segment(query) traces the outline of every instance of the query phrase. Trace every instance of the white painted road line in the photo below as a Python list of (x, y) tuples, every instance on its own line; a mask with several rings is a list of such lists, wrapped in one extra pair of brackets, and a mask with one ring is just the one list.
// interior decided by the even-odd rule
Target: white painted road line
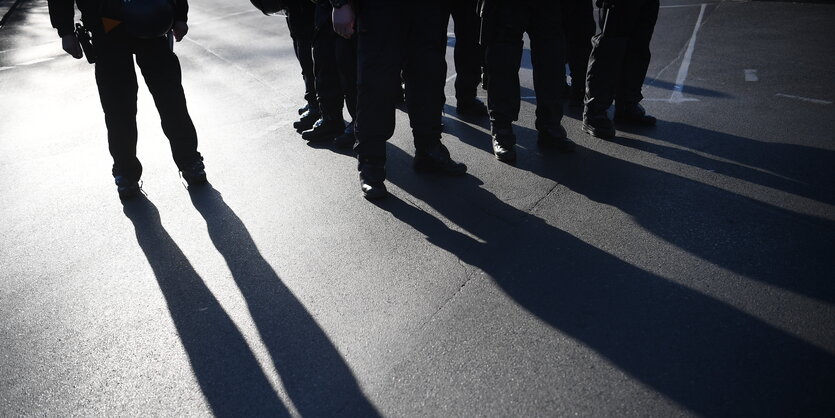
[(19, 64), (17, 65), (20, 66), (27, 66), (36, 64), (53, 60), (57, 57), (50, 57), (48, 58), (43, 58), (30, 61)]
[(798, 96), (779, 93), (774, 96), (787, 98), (817, 104), (825, 105), (829, 105), (834, 102), (820, 99), (809, 98)]
[(678, 8), (697, 7), (709, 4), (719, 4), (716, 2), (712, 3), (700, 3), (692, 4), (672, 5), (661, 5), (660, 8), (661, 9)]
[(247, 10), (245, 11), (241, 11), (232, 13), (222, 16), (215, 17), (195, 22), (189, 21), (189, 26), (196, 26), (215, 21), (219, 21), (223, 20), (240, 15), (247, 14), (252, 14), (256, 12)]
[(10, 70), (11, 69), (16, 68), (14, 67), (0, 67), (0, 71)]
[(644, 102), (659, 102), (674, 103), (697, 102), (701, 100), (696, 98), (681, 97), (674, 102), (669, 98), (645, 98), (641, 100)]
[(677, 76), (675, 86), (669, 100), (672, 103), (680, 103), (684, 101), (683, 92), (684, 83), (686, 80), (692, 58), (697, 36), (704, 14), (707, 4), (703, 3), (692, 34), (690, 40)]
[(745, 81), (752, 82), (760, 81), (759, 80), (756, 69), (745, 69), (744, 71)]

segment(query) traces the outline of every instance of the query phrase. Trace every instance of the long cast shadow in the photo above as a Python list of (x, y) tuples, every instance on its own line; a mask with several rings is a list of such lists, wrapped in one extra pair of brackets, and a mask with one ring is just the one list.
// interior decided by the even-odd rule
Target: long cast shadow
[(270, 264), (264, 259), (242, 221), (227, 205), (218, 191), (208, 185), (189, 191), (193, 204), (205, 220), (210, 237), (216, 248), (224, 257), (238, 287), (246, 301), (250, 314), (271, 357), (286, 390), (298, 412), (303, 416), (378, 416), (376, 409), (365, 396), (349, 367), (331, 341), (312, 316), (281, 280)]
[[(682, 92), (688, 95), (696, 95), (705, 97), (720, 98), (733, 98), (732, 95), (719, 91), (688, 85), (684, 85)], [(648, 87), (656, 87), (672, 91), (676, 88), (676, 84), (674, 83), (658, 79), (652, 79), (648, 78), (644, 80), (644, 85)]]
[(666, 159), (700, 168), (742, 180), (829, 204), (835, 204), (835, 151), (796, 144), (759, 141), (735, 135), (718, 132), (678, 122), (663, 121), (653, 129), (618, 128), (623, 131), (652, 138), (670, 145), (652, 143), (620, 136), (614, 139), (615, 143), (653, 153)]
[[(536, 130), (516, 126), (515, 131), (520, 142), (518, 168), (552, 180), (597, 202), (613, 206), (628, 214), (639, 224), (658, 237), (704, 260), (749, 278), (783, 288), (828, 303), (835, 303), (835, 288), (829, 279), (833, 266), (831, 254), (835, 254), (835, 223), (818, 217), (800, 214), (716, 188), (702, 183), (623, 160), (580, 146), (575, 154), (555, 155), (539, 149), (536, 144)], [(490, 136), (466, 124), (455, 124), (455, 132), (463, 142), (479, 148), (489, 147)], [(705, 169), (721, 170), (723, 166), (711, 163), (703, 165)], [(767, 184), (775, 184), (766, 173), (759, 180)], [(745, 170), (748, 176), (761, 176), (753, 171)], [(799, 152), (795, 148), (781, 150), (786, 153)], [(615, 141), (633, 141), (619, 137)], [(824, 159), (810, 159), (824, 164)]]
[[(548, 224), (541, 219), (504, 203), (478, 185), (478, 181), (471, 177), (439, 185), (435, 180), (392, 170), (390, 180), (411, 195), (427, 203), (446, 218), (479, 238), (483, 243), (448, 228), (438, 219), (395, 198), (378, 205), (425, 235), (429, 241), (485, 272), (510, 296), (522, 306), (558, 330), (574, 338), (609, 359), (614, 365), (665, 396), (698, 413), (708, 415), (823, 415), (835, 413), (835, 403), (829, 393), (835, 382), (835, 356), (725, 303), (641, 269)], [(389, 153), (402, 154), (394, 146)], [(608, 191), (616, 195), (629, 191)]]
[(275, 392), (239, 330), (191, 265), (185, 256), (161, 224), (158, 210), (148, 199), (141, 198), (125, 202), (123, 210), (134, 226), (137, 240), (152, 268), (197, 381), (214, 414), (218, 416), (290, 416), (285, 407)]

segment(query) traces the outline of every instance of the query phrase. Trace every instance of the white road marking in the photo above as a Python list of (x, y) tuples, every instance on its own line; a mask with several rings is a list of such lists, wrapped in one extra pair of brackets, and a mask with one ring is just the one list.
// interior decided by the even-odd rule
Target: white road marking
[(242, 11), (236, 12), (221, 16), (209, 18), (200, 21), (194, 22), (189, 22), (189, 26), (201, 25), (206, 23), (215, 21), (228, 19), (228, 18), (244, 14), (252, 14), (253, 11), (248, 10), (246, 11)]
[(823, 100), (819, 99), (809, 98), (798, 96), (779, 93), (774, 96), (793, 99), (807, 102), (812, 103), (824, 105), (829, 105), (833, 103), (832, 101)]
[(19, 64), (18, 66), (27, 66), (36, 64), (53, 60), (56, 58), (54, 57), (51, 57), (47, 58), (43, 58), (34, 60)]
[(707, 4), (703, 3), (698, 17), (686, 51), (676, 79), (675, 86), (669, 100), (672, 103), (680, 103), (684, 101), (683, 92), (684, 83), (686, 80), (692, 58), (697, 36), (704, 14)]
[[(697, 4), (693, 4), (673, 5), (664, 5), (660, 6), (661, 9), (672, 8), (678, 8), (695, 7), (705, 5), (709, 3), (701, 3), (703, 4), (695, 3)], [(712, 3), (715, 4), (717, 3)]]
[(249, 71), (245, 68), (228, 59), (225, 58), (206, 46), (196, 41), (190, 37), (185, 37), (184, 40), (197, 46), (213, 56), (225, 62), (257, 82), (271, 90), (276, 91), (276, 88), (272, 84), (268, 83)]
[(42, 47), (58, 45), (59, 49), (62, 42), (58, 41), (51, 41), (53, 42), (43, 43), (38, 45), (32, 46), (12, 48), (0, 51), (0, 54), (3, 54), (11, 52), (25, 49), (29, 50), (37, 48), (42, 48)]
[(447, 83), (455, 78), (456, 78), (457, 74), (458, 73), (454, 73), (454, 74), (446, 79), (446, 81)]
[[(669, 103), (674, 102), (669, 98), (645, 98), (641, 101), (648, 102), (665, 102)], [(697, 102), (701, 100), (696, 98), (680, 97), (682, 98), (676, 99), (678, 100), (673, 103), (695, 102)]]
[(745, 81), (752, 82), (760, 81), (759, 80), (756, 69), (745, 69), (744, 71)]
[(0, 71), (10, 70), (11, 69), (16, 68), (14, 67), (0, 67)]

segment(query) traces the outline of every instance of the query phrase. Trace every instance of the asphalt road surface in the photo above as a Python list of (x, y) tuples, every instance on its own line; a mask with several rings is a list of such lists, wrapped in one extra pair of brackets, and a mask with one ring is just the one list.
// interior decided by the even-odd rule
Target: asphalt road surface
[[(388, 148), (390, 198), (374, 205), (361, 197), (353, 156), (326, 145), (308, 146), (291, 128), (304, 91), (284, 19), (260, 15), (247, 1), (193, 0), (188, 38), (175, 46), (183, 67), (185, 89), (212, 185), (188, 191), (179, 178), (149, 93), (141, 86), (138, 116), (146, 198), (121, 204), (112, 181), (103, 120), (91, 66), (64, 54), (49, 22), (45, 0), (22, 0), (0, 32), (0, 415), (449, 416), (835, 416), (835, 86), (835, 5), (779, 2), (664, 0), (652, 46), (653, 56), (644, 91), (648, 110), (660, 119), (657, 128), (621, 132), (609, 142), (582, 134), (576, 109), (563, 122), (579, 151), (570, 155), (553, 155), (536, 148), (531, 71), (527, 54), (522, 71), (524, 104), (517, 128), (519, 161), (514, 168), (493, 158), (486, 121), (461, 121), (448, 99), (444, 139), (454, 157), (470, 166), (467, 177), (451, 179), (413, 173), (413, 150), (406, 115), (398, 111), (398, 129)], [(0, 0), (3, 14), (13, 2)]]

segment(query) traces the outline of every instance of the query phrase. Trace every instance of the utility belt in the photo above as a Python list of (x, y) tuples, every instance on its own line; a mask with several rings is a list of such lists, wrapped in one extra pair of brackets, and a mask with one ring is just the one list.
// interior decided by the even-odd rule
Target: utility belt
[(92, 42), (92, 38), (90, 30), (80, 23), (76, 23), (75, 28), (75, 34), (81, 46), (83, 53), (87, 60), (89, 64), (94, 64), (96, 61), (96, 52), (94, 46)]

